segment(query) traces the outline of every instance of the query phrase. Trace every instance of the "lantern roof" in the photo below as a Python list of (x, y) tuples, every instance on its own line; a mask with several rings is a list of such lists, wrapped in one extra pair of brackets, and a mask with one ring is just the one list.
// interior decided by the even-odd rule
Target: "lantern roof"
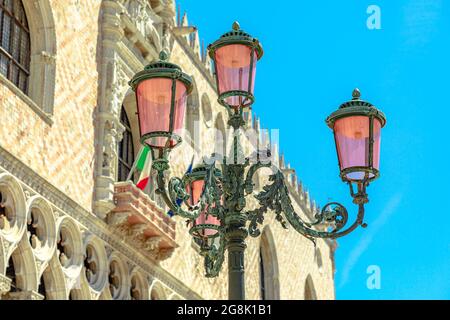
[(191, 77), (182, 71), (181, 67), (176, 64), (167, 61), (169, 56), (166, 51), (160, 51), (159, 59), (147, 65), (144, 70), (136, 74), (133, 78), (129, 83), (129, 84), (135, 91), (139, 83), (143, 81), (154, 78), (167, 78), (172, 79), (179, 80), (185, 84), (187, 89), (187, 94), (191, 93), (193, 89), (193, 81)]
[(213, 43), (208, 46), (209, 54), (212, 59), (214, 59), (214, 52), (219, 48), (223, 46), (235, 44), (242, 44), (251, 47), (255, 48), (257, 54), (258, 60), (263, 56), (263, 49), (261, 44), (257, 38), (255, 38), (246, 32), (241, 29), (239, 24), (236, 20), (232, 25), (232, 30), (224, 34), (217, 40)]
[(352, 94), (352, 100), (346, 102), (340, 105), (339, 109), (331, 114), (326, 120), (327, 125), (332, 129), (334, 128), (334, 124), (338, 119), (346, 117), (355, 116), (373, 116), (379, 120), (383, 128), (386, 123), (386, 118), (383, 112), (377, 109), (374, 105), (369, 102), (365, 101), (361, 99), (361, 94), (359, 89), (355, 88)]

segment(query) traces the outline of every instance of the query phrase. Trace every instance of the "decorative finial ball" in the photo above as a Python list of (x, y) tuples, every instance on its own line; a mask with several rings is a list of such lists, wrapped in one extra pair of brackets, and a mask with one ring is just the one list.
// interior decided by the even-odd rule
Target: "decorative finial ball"
[(232, 26), (233, 30), (237, 31), (240, 30), (240, 26), (238, 22), (236, 21), (235, 21)]
[(166, 61), (168, 58), (168, 53), (164, 50), (162, 50), (159, 55), (159, 59), (163, 61)]
[(353, 99), (355, 99), (355, 100), (360, 98), (361, 97), (361, 93), (359, 89), (357, 88), (355, 88), (352, 94)]

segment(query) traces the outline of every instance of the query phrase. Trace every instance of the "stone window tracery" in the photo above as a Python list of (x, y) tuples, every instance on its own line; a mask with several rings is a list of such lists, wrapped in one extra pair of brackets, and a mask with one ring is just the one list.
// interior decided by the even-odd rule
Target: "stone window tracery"
[(86, 256), (84, 260), (84, 264), (85, 268), (86, 276), (87, 279), (90, 284), (95, 283), (96, 278), (98, 274), (98, 268), (96, 259), (95, 255), (96, 255), (94, 248), (90, 245), (88, 245), (86, 249)]
[(276, 253), (276, 249), (275, 244), (272, 233), (268, 227), (266, 227), (263, 232), (261, 237), (260, 252), (260, 284), (261, 300), (276, 300), (280, 298), (280, 287), (279, 280), (278, 261)]
[(128, 281), (130, 281), (127, 275), (128, 275), (126, 268), (122, 262), (115, 257), (110, 263), (109, 268), (109, 273), (108, 277), (109, 283), (109, 288), (112, 299), (116, 300), (127, 299), (128, 293), (130, 291), (129, 286), (130, 286)]

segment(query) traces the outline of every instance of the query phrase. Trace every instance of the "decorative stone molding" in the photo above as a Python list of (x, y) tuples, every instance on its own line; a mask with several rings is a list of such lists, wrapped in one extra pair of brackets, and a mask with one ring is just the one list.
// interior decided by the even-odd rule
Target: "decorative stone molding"
[(57, 56), (56, 47), (56, 38), (55, 23), (53, 15), (53, 11), (49, 0), (22, 1), (28, 20), (31, 33), (31, 52), (30, 75), (30, 89), (29, 96), (39, 107), (46, 114), (51, 115), (53, 112), (55, 93), (56, 71), (56, 60)]
[(3, 299), (6, 300), (44, 300), (45, 298), (44, 296), (34, 291), (23, 291), (21, 292), (10, 292), (4, 295)]
[(3, 294), (8, 293), (11, 289), (11, 280), (7, 277), (3, 275), (0, 274), (0, 299)]
[(5, 173), (0, 173), (0, 208), (2, 209), (0, 212), (0, 236), (3, 236), (5, 245), (8, 241), (13, 244), (17, 244), (20, 240), (25, 231), (27, 223), (26, 212), (26, 202), (23, 190), (16, 178), (9, 174)]
[(118, 254), (113, 254), (110, 258), (109, 271), (109, 277), (110, 281), (109, 285), (109, 289), (112, 299), (117, 300), (127, 300), (129, 297), (129, 293), (130, 283), (128, 266)]
[[(100, 81), (97, 113), (95, 117), (96, 139), (97, 143), (95, 174), (95, 192), (94, 213), (102, 219), (114, 208), (113, 197), (117, 163), (117, 144), (121, 140), (124, 129), (120, 122), (120, 110), (124, 99), (129, 89), (128, 82), (134, 74), (141, 70), (146, 63), (158, 57), (165, 38), (165, 19), (154, 12), (149, 2), (145, 0), (104, 0), (102, 4), (102, 53), (99, 80)], [(156, 5), (160, 13), (166, 12), (166, 7), (171, 5), (169, 0), (161, 9), (161, 4)]]
[[(58, 213), (60, 219), (68, 216), (73, 218), (80, 225), (105, 244), (105, 250), (110, 253), (117, 251), (121, 253), (124, 257), (134, 265), (139, 266), (147, 275), (159, 280), (172, 290), (185, 299), (200, 299), (199, 295), (188, 287), (178, 279), (156, 264), (154, 260), (149, 257), (145, 250), (138, 251), (135, 247), (135, 243), (125, 239), (114, 231), (104, 222), (99, 219), (65, 194), (65, 193), (43, 178), (5, 149), (0, 146), (0, 173), (10, 173), (16, 178), (23, 188), (29, 191), (31, 196), (40, 195), (50, 203), (54, 213)], [(105, 289), (100, 297), (104, 297)], [(4, 245), (7, 241), (2, 241)]]
[[(39, 261), (48, 261), (52, 256), (56, 247), (56, 225), (51, 206), (45, 199), (39, 196), (29, 196), (27, 202), (27, 222), (29, 231), (27, 231), (27, 236), (32, 248), (34, 254)], [(32, 231), (35, 234), (31, 234)]]
[(116, 208), (112, 210), (108, 217), (108, 221), (113, 228), (129, 238), (137, 244), (141, 248), (147, 251), (150, 257), (157, 261), (165, 260), (171, 256), (174, 249), (178, 246), (175, 241), (175, 222), (168, 217), (162, 209), (158, 207), (154, 201), (150, 199), (148, 195), (144, 193), (130, 182), (116, 183), (114, 200), (116, 204)]

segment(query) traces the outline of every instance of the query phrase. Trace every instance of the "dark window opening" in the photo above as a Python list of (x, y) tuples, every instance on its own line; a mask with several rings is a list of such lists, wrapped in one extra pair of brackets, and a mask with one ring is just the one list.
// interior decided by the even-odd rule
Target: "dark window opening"
[(259, 256), (260, 262), (260, 282), (261, 296), (261, 300), (266, 300), (266, 293), (265, 282), (264, 263), (263, 257), (262, 250), (260, 250), (260, 258)]
[(119, 142), (118, 151), (118, 181), (126, 181), (134, 163), (134, 153), (133, 138), (130, 123), (128, 117), (124, 108), (122, 107), (120, 118), (121, 123), (125, 128), (122, 141)]
[(27, 19), (23, 5), (22, 0), (0, 0), (0, 73), (13, 83), (17, 87), (27, 95), (28, 91), (30, 70), (30, 52), (31, 48), (30, 39), (30, 33)]
[(12, 256), (9, 260), (8, 265), (6, 271), (6, 277), (8, 277), (11, 281), (11, 287), (10, 292), (14, 292), (21, 291), (17, 288), (16, 277), (16, 273), (13, 258), (12, 260)]

